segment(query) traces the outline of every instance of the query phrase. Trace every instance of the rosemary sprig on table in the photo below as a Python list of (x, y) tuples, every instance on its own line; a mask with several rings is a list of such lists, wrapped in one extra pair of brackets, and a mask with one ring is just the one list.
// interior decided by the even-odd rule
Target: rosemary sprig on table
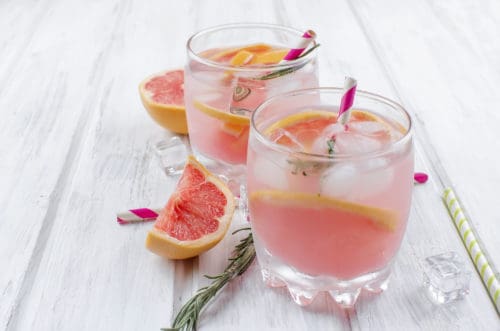
[[(267, 80), (275, 78), (280, 77), (298, 70), (305, 66), (305, 62), (304, 64), (297, 66), (278, 70), (265, 75), (257, 78), (259, 80)], [(316, 44), (298, 57), (296, 58), (298, 59), (306, 56), (318, 47), (320, 46), (320, 44)]]
[[(201, 311), (208, 302), (227, 284), (234, 278), (244, 273), (251, 264), (255, 257), (255, 250), (251, 231), (247, 237), (243, 238), (233, 251), (233, 257), (229, 259), (229, 263), (222, 274), (214, 276), (204, 276), (212, 280), (211, 284), (198, 290), (196, 294), (187, 302), (183, 306), (175, 318), (171, 328), (162, 328), (161, 331), (192, 331), (196, 330), (198, 319)], [(245, 230), (250, 230), (250, 228), (243, 228), (233, 232), (233, 234)]]

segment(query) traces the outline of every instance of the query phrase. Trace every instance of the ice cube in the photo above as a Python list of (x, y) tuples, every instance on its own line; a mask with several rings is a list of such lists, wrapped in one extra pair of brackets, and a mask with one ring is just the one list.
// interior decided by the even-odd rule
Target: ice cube
[(335, 147), (337, 152), (344, 154), (356, 154), (372, 152), (378, 150), (383, 146), (381, 142), (376, 139), (371, 138), (351, 131), (343, 132), (336, 135), (335, 140)]
[(188, 148), (181, 138), (175, 136), (168, 139), (157, 142), (154, 146), (155, 151), (161, 167), (168, 176), (174, 176), (180, 174), (183, 170), (188, 154)]
[(458, 300), (462, 298), (469, 293), (469, 284), (471, 275), (470, 271), (466, 269), (463, 262), (455, 252), (448, 252), (442, 254), (431, 256), (424, 260), (424, 286), (426, 287), (428, 296), (433, 302), (442, 304)]
[(272, 141), (278, 143), (283, 144), (293, 150), (298, 151), (302, 151), (304, 150), (304, 146), (303, 146), (295, 135), (284, 129), (280, 128), (275, 131), (270, 138)]
[(339, 123), (334, 123), (325, 127), (322, 132), (321, 135), (322, 136), (330, 138), (340, 133), (345, 131), (345, 126)]
[(372, 121), (362, 121), (360, 122), (353, 122), (348, 124), (350, 130), (357, 133), (367, 136), (375, 136), (388, 133), (388, 126), (383, 123)]
[(357, 199), (364, 199), (368, 197), (374, 196), (389, 189), (394, 179), (394, 171), (386, 158), (375, 158), (364, 160), (360, 167), (360, 176), (359, 180), (363, 186), (357, 193)]
[(242, 214), (244, 220), (250, 221), (249, 216), (248, 197), (247, 190), (245, 185), (241, 184), (240, 186), (238, 202), (238, 207)]
[(256, 158), (253, 164), (253, 175), (255, 179), (261, 183), (274, 189), (283, 190), (288, 190), (288, 181), (285, 169), (283, 168), (284, 164), (282, 164), (283, 160), (279, 159), (274, 161), (270, 158), (275, 154), (267, 153), (268, 154), (260, 153)]
[(394, 171), (385, 158), (376, 158), (350, 163), (336, 163), (324, 173), (321, 184), (323, 194), (335, 197), (361, 202), (369, 197), (373, 197), (389, 189), (394, 179)]
[(332, 145), (333, 147), (333, 152), (337, 151), (337, 149), (334, 142), (330, 145), (327, 142), (333, 139), (336, 139), (336, 135), (344, 131), (344, 126), (339, 123), (335, 123), (327, 126), (315, 140), (311, 147), (311, 152), (317, 154), (324, 154), (322, 155), (333, 154), (329, 151)]
[(356, 188), (358, 179), (359, 173), (354, 165), (347, 163), (344, 164), (340, 163), (335, 164), (327, 170), (326, 170), (321, 179), (321, 194), (334, 197), (345, 198), (350, 196), (353, 194), (353, 190)]

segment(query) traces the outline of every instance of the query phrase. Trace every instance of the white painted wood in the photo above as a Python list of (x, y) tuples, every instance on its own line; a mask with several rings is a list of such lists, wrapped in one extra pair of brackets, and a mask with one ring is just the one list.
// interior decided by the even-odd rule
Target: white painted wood
[[(413, 206), (408, 231), (395, 265), (390, 290), (377, 297), (362, 296), (354, 311), (342, 311), (331, 300), (321, 296), (310, 308), (300, 308), (293, 303), (284, 290), (264, 288), (256, 264), (245, 275), (228, 286), (201, 315), (200, 330), (500, 330), (500, 321), (477, 275), (473, 273), (470, 295), (460, 303), (446, 306), (433, 306), (422, 293), (422, 261), (426, 256), (454, 249), (466, 260), (467, 255), (440, 199), (441, 180), (454, 185), (495, 264), (500, 265), (496, 187), (500, 185), (500, 173), (495, 170), (500, 158), (494, 150), (500, 137), (497, 88), (500, 84), (500, 5), (495, 1), (363, 1), (228, 1), (116, 1), (99, 2), (54, 0), (42, 2), (0, 1), (0, 289), (0, 330), (155, 330), (168, 325), (180, 306), (200, 287), (209, 282), (202, 275), (222, 272), (238, 236), (227, 236), (219, 246), (196, 259), (177, 263), (155, 257), (143, 248), (147, 225), (118, 226), (114, 221), (115, 212), (126, 208), (163, 205), (173, 188), (176, 180), (163, 176), (152, 155), (152, 144), (167, 134), (148, 118), (138, 98), (137, 86), (141, 79), (153, 72), (184, 65), (186, 38), (201, 28), (223, 23), (253, 21), (275, 23), (316, 30), (322, 45), (319, 51), (322, 85), (340, 85), (347, 74), (357, 77), (360, 87), (398, 100), (414, 115), (418, 169), (431, 173), (431, 182), (415, 188)], [(242, 222), (237, 218), (232, 227), (237, 228)]]

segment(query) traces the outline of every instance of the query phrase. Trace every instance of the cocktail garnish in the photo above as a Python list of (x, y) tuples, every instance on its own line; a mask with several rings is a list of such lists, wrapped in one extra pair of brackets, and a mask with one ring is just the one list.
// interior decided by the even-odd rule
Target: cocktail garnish
[[(300, 65), (288, 68), (278, 70), (265, 75), (260, 77), (256, 78), (258, 80), (267, 80), (277, 78), (296, 71), (300, 69), (305, 66), (305, 63)], [(320, 44), (316, 44), (297, 58), (298, 59), (308, 55), (311, 52), (320, 46)]]
[(291, 159), (288, 159), (286, 162), (292, 166), (292, 170), (291, 173), (295, 175), (297, 174), (301, 174), (305, 176), (312, 174), (316, 174), (328, 166), (327, 164), (319, 162), (299, 159), (300, 158), (295, 158)]
[(328, 153), (331, 157), (334, 154), (334, 150), (335, 138), (333, 135), (329, 140), (326, 141), (328, 142), (326, 142), (328, 146)]
[[(183, 306), (175, 318), (171, 328), (162, 328), (163, 331), (192, 331), (196, 330), (198, 319), (201, 311), (210, 300), (227, 284), (234, 278), (243, 274), (251, 264), (255, 257), (255, 250), (251, 231), (246, 237), (241, 240), (239, 244), (235, 246), (233, 253), (233, 257), (229, 259), (229, 263), (222, 274), (211, 276), (205, 275), (205, 277), (212, 280), (211, 284), (198, 290), (194, 296), (187, 302)], [(242, 228), (232, 233), (234, 234), (241, 231), (250, 230), (250, 228)]]

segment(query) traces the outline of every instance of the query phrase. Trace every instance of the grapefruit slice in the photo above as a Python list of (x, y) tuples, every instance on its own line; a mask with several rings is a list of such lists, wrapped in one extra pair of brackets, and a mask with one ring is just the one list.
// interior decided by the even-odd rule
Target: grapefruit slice
[(209, 57), (209, 59), (215, 61), (222, 62), (230, 60), (234, 55), (241, 51), (246, 51), (254, 53), (269, 51), (272, 47), (270, 45), (262, 43), (255, 43), (257, 44), (252, 44), (240, 47), (228, 48), (224, 49), (217, 53)]
[(222, 128), (225, 132), (234, 136), (240, 136), (244, 132), (248, 130), (249, 126), (249, 118), (245, 116), (237, 115), (215, 108), (197, 100), (193, 102), (194, 107), (209, 116), (217, 119), (222, 122)]
[(309, 111), (297, 113), (288, 116), (274, 123), (264, 130), (264, 134), (270, 134), (279, 129), (285, 129), (293, 133), (307, 127), (308, 128), (310, 127), (318, 130), (331, 123), (335, 123), (337, 114), (332, 112), (320, 110), (309, 110)]
[(212, 174), (192, 156), (189, 156), (183, 173), (177, 185), (176, 190), (170, 197), (166, 205), (159, 215), (152, 230), (147, 234), (146, 247), (155, 254), (171, 259), (184, 259), (196, 256), (216, 245), (225, 235), (232, 219), (235, 207), (234, 197), (226, 184)]
[(142, 81), (139, 86), (139, 91), (142, 103), (150, 115), (160, 126), (177, 133), (188, 134), (184, 102), (184, 71), (180, 69), (159, 72), (150, 76)]
[(284, 118), (273, 124), (264, 130), (264, 134), (270, 137), (270, 139), (281, 145), (289, 147), (293, 147), (298, 143), (286, 135), (282, 135), (282, 131), (285, 130), (290, 134), (298, 139), (301, 145), (308, 151), (314, 141), (322, 130), (329, 125), (335, 123), (337, 114), (336, 113), (320, 110), (310, 110), (310, 111), (293, 114)]
[(277, 50), (273, 50), (259, 54), (257, 54), (253, 60), (252, 59), (251, 64), (275, 64), (280, 62), (286, 55), (289, 51), (289, 49), (275, 49)]
[(231, 59), (230, 64), (234, 66), (242, 66), (248, 64), (253, 60), (254, 54), (253, 53), (246, 50), (241, 50)]
[[(264, 130), (264, 134), (277, 143), (285, 146), (292, 147), (298, 143), (294, 141), (287, 135), (282, 135), (283, 129), (295, 138), (305, 147), (305, 151), (308, 152), (318, 135), (328, 126), (337, 122), (337, 113), (323, 110), (310, 110), (308, 111), (292, 114), (274, 123)], [(381, 118), (374, 114), (361, 110), (352, 110), (349, 123), (364, 122), (378, 122), (388, 129), (384, 132), (385, 138), (390, 139), (391, 132), (389, 124)], [(381, 140), (383, 137), (379, 137)]]
[(347, 222), (354, 222), (358, 225), (363, 226), (373, 226), (379, 229), (392, 232), (396, 230), (398, 223), (398, 214), (394, 211), (356, 203), (316, 194), (273, 190), (262, 190), (251, 193), (249, 199), (252, 205), (255, 210), (274, 210), (278, 215), (282, 211), (292, 215), (299, 214), (305, 210), (318, 209), (325, 215), (330, 215), (331, 221), (338, 221), (343, 219)]

